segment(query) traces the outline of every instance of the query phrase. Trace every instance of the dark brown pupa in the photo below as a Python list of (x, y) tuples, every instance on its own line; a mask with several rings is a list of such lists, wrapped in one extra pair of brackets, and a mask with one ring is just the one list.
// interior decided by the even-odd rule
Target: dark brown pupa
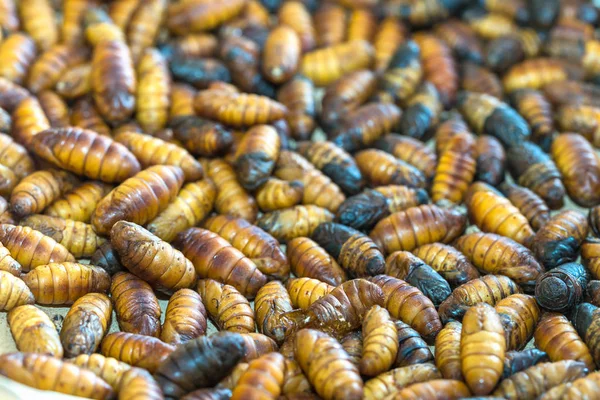
[(383, 273), (385, 265), (385, 260), (382, 253), (372, 240), (366, 235), (352, 228), (339, 224), (331, 222), (326, 222), (319, 225), (313, 232), (311, 237), (330, 254), (335, 257), (342, 267), (347, 270), (354, 277), (374, 276)]

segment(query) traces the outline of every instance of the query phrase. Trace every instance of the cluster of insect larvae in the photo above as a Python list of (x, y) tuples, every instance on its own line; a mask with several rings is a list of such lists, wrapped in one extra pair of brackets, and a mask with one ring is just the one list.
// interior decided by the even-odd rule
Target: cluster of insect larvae
[[(101, 400), (451, 400), (465, 399), (563, 400), (600, 399), (600, 123), (600, 7), (581, 0), (0, 0), (0, 305), (17, 350), (0, 355), (0, 375), (37, 389)], [(65, 319), (55, 325), (44, 306), (58, 307)]]

